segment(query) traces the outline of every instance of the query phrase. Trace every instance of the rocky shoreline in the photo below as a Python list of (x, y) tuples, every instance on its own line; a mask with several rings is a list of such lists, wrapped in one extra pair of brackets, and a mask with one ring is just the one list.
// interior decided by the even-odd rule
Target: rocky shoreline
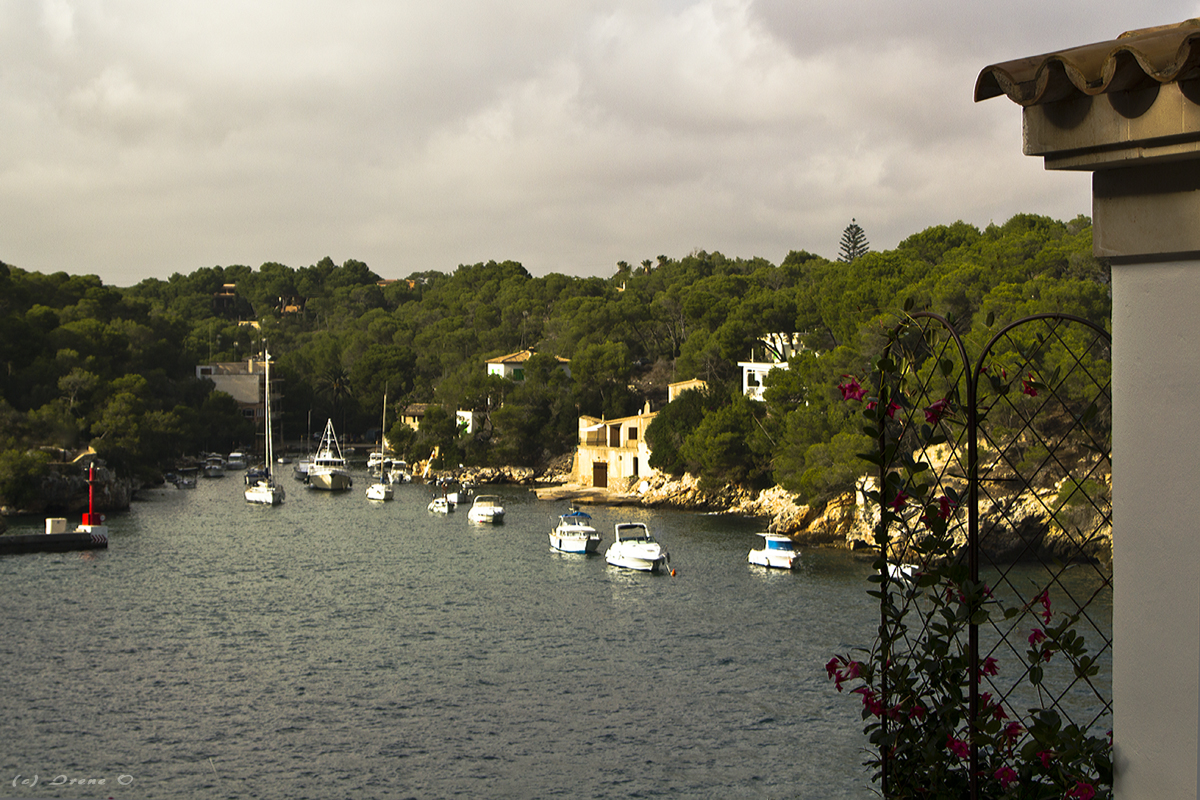
[[(624, 491), (597, 489), (564, 483), (543, 484), (536, 489), (539, 499), (602, 505), (636, 505), (649, 508), (664, 507), (750, 517), (762, 520), (766, 531), (790, 536), (800, 546), (845, 548), (866, 554), (874, 552), (874, 530), (879, 518), (866, 504), (862, 489), (838, 496), (819, 508), (797, 503), (795, 496), (778, 485), (758, 493), (731, 486), (714, 491), (702, 488), (695, 476), (687, 475), (677, 479), (651, 477)], [(1000, 563), (1035, 559), (1111, 563), (1111, 527), (1104, 526), (1081, 553), (1069, 536), (1051, 524), (1049, 510), (1054, 492), (1041, 492), (1010, 498), (1001, 509), (995, 501), (981, 504), (981, 518), (1004, 520), (989, 526), (983, 549), (989, 560)], [(965, 544), (965, 536), (959, 535), (960, 543)], [(1082, 528), (1091, 529), (1086, 521)]]

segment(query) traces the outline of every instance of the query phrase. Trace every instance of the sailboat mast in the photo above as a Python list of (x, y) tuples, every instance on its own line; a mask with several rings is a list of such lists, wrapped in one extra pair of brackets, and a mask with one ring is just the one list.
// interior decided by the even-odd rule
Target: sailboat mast
[(268, 482), (273, 479), (273, 461), (272, 428), (270, 397), (271, 390), (270, 379), (270, 352), (264, 349), (264, 355), (266, 363), (265, 370), (265, 403), (266, 471)]

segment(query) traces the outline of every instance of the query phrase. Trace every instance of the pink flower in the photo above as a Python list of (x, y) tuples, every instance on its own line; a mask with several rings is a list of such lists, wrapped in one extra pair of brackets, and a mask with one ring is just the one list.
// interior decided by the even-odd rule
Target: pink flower
[(890, 505), (894, 511), (899, 511), (905, 507), (908, 496), (902, 489), (891, 502)]
[(1076, 785), (1064, 795), (1064, 799), (1069, 798), (1076, 800), (1092, 800), (1096, 793), (1094, 787), (1090, 784), (1083, 781), (1077, 781)]
[(1050, 751), (1042, 751), (1037, 754), (1041, 761), (1043, 768), (1048, 769), (1053, 755)]
[(1032, 647), (1035, 647), (1047, 639), (1046, 634), (1041, 629), (1035, 628), (1029, 636), (1029, 642)]
[(1022, 380), (1022, 389), (1023, 393), (1032, 397), (1036, 397), (1038, 393), (1037, 389), (1034, 383), (1034, 377), (1032, 373), (1030, 373), (1028, 378)]
[(855, 378), (847, 375), (842, 376), (851, 379), (843, 384), (839, 384), (838, 388), (841, 392), (843, 401), (850, 400), (860, 401), (865, 397), (866, 391), (861, 386)]
[(840, 656), (835, 656), (826, 665), (828, 678), (835, 680), (835, 687), (840, 693), (842, 689), (842, 684), (846, 681), (860, 677), (862, 664), (856, 661), (852, 661)]
[[(895, 413), (902, 408), (896, 401), (890, 401), (887, 411), (888, 417), (894, 419), (895, 417)], [(877, 401), (872, 400), (867, 403), (866, 408), (869, 410), (875, 410), (878, 406)]]
[(1022, 727), (1018, 722), (1014, 721), (1009, 723), (1005, 726), (1004, 733), (1005, 736), (1008, 740), (1010, 747), (1022, 734), (1024, 729)]
[(1018, 776), (1016, 772), (1012, 767), (1005, 766), (996, 770), (994, 776), (1001, 785), (1001, 790), (1006, 790), (1014, 783), (1018, 780)]
[(1032, 602), (1040, 602), (1043, 608), (1041, 613), (1044, 623), (1049, 624), (1052, 616), (1051, 607), (1051, 603), (1048, 594), (1048, 588), (1034, 598)]
[(951, 515), (956, 504), (944, 495), (939, 498), (939, 509), (938, 516), (944, 521), (948, 520)]
[(852, 691), (858, 693), (862, 696), (863, 706), (874, 716), (879, 717), (883, 714), (883, 704), (873, 690), (865, 686), (861, 686)]
[(937, 424), (940, 420), (949, 410), (949, 401), (944, 398), (937, 401), (924, 409), (926, 421), (930, 424)]
[(987, 657), (980, 669), (980, 674), (984, 676), (994, 676), (998, 674), (998, 663), (996, 659), (992, 657)]
[(948, 735), (947, 748), (953, 753), (960, 758), (967, 758), (969, 755), (969, 748), (967, 744), (951, 735)]
[(914, 704), (909, 711), (909, 718), (921, 721), (927, 716), (927, 710), (919, 704)]

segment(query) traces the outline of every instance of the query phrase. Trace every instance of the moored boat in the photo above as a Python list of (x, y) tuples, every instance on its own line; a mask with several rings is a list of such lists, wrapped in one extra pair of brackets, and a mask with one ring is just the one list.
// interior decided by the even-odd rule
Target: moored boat
[(669, 562), (669, 555), (664, 547), (656, 541), (646, 525), (642, 523), (628, 522), (616, 524), (614, 530), (615, 540), (605, 553), (606, 562), (614, 566), (641, 571), (654, 572), (667, 571)]
[(247, 502), (274, 506), (282, 503), (285, 497), (284, 489), (275, 481), (272, 471), (274, 454), (273, 445), (271, 408), (270, 357), (269, 352), (264, 351), (265, 371), (265, 417), (264, 421), (265, 439), (265, 465), (252, 479), (251, 473), (247, 472), (247, 487), (243, 493)]
[(479, 495), (475, 499), (468, 513), (468, 519), (473, 522), (482, 523), (500, 523), (504, 521), (505, 510), (498, 496), (494, 495)]
[(366, 491), (366, 496), (369, 500), (382, 501), (389, 501), (393, 499), (393, 489), (390, 483), (373, 483)]
[(328, 419), (320, 444), (307, 472), (307, 481), (310, 488), (329, 491), (343, 491), (351, 488), (353, 482), (334, 430), (331, 419)]
[(550, 547), (562, 553), (588, 554), (597, 552), (602, 537), (591, 524), (591, 516), (581, 510), (573, 509), (568, 513), (560, 516), (559, 522), (549, 534)]
[(454, 510), (454, 504), (442, 495), (433, 499), (428, 505), (427, 510), (432, 513), (440, 513), (445, 514)]
[(764, 539), (763, 548), (750, 551), (748, 555), (748, 563), (765, 567), (785, 569), (793, 569), (799, 565), (800, 553), (795, 549), (793, 540), (789, 536), (767, 533), (758, 533)]

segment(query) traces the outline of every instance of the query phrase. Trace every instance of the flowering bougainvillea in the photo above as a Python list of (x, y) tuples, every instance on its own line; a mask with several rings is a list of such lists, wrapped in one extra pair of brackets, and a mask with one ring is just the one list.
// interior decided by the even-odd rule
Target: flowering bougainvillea
[[(907, 366), (880, 358), (874, 380), (879, 396), (868, 397), (862, 382), (848, 374), (839, 386), (844, 402), (863, 402), (864, 433), (880, 443), (881, 453), (863, 455), (882, 469), (880, 485), (866, 496), (881, 510), (876, 542), (881, 554), (889, 551), (892, 527), (902, 529), (913, 569), (899, 570), (883, 556), (876, 564), (872, 594), (881, 601), (880, 638), (860, 657), (836, 655), (825, 666), (836, 689), (859, 696), (865, 733), (877, 749), (870, 761), (885, 797), (908, 798), (987, 798), (1086, 800), (1112, 797), (1112, 738), (1098, 737), (1059, 718), (1053, 699), (1020, 715), (1010, 696), (981, 691), (968, 703), (972, 684), (1013, 676), (1029, 685), (1032, 695), (1042, 697), (1043, 670), (1060, 658), (1079, 675), (1095, 675), (1095, 663), (1074, 627), (1078, 617), (1055, 611), (1049, 590), (1043, 590), (1022, 606), (1008, 607), (955, 556), (958, 548), (953, 533), (963, 507), (953, 490), (930, 491), (929, 466), (914, 454), (944, 440), (946, 427), (959, 424), (957, 399), (951, 393), (923, 407), (904, 395), (899, 375)], [(999, 651), (973, 659), (967, 646), (969, 627), (1002, 618), (1019, 627), (1029, 646), (1023, 660)], [(1036, 398), (1041, 387), (1032, 374), (1021, 381), (1023, 394)], [(897, 414), (907, 408), (924, 426)], [(991, 381), (1007, 380), (1007, 372), (1001, 368)]]

